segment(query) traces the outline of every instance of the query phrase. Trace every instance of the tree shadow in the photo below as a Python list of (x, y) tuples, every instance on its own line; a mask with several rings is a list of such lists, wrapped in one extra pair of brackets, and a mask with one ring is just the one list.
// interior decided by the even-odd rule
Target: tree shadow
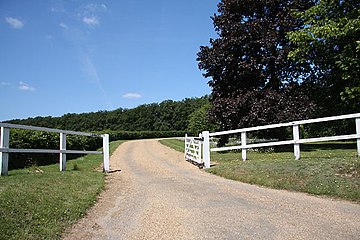
[(306, 144), (302, 144), (301, 147), (301, 151), (307, 151), (307, 152), (319, 150), (330, 150), (349, 149), (356, 149), (357, 147), (355, 142), (333, 142), (335, 143), (330, 143)]
[[(356, 142), (327, 142), (325, 143), (311, 143), (301, 144), (300, 146), (300, 150), (304, 152), (310, 152), (320, 150), (339, 150), (344, 149), (342, 150), (351, 149), (357, 149)], [(287, 152), (293, 152), (294, 150), (292, 143), (291, 145), (278, 146), (272, 147), (274, 148), (274, 152), (278, 153)]]

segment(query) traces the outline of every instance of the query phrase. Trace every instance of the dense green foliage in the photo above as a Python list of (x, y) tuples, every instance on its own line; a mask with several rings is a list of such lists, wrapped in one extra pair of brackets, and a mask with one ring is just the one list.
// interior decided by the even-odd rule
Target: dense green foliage
[(208, 96), (198, 98), (188, 98), (181, 101), (176, 101), (168, 100), (160, 103), (144, 104), (132, 109), (124, 109), (120, 108), (113, 111), (103, 111), (78, 114), (66, 114), (60, 117), (38, 117), (34, 118), (10, 120), (9, 123), (55, 128), (67, 130), (84, 131), (103, 131), (107, 130), (120, 131), (183, 131), (187, 129), (188, 123), (188, 116), (193, 112), (208, 102)]
[[(59, 139), (59, 134), (47, 132), (16, 129), (11, 129), (10, 134), (10, 148), (35, 149), (59, 149), (60, 144)], [(10, 153), (9, 158), (9, 169), (28, 167), (35, 165), (39, 166), (41, 165), (52, 164), (58, 162), (59, 158), (58, 154), (54, 154), (16, 153)], [(88, 137), (76, 135), (67, 135), (67, 149), (74, 150), (94, 150), (102, 146), (102, 139), (97, 137)], [(78, 155), (74, 155), (68, 154), (68, 160), (79, 156)]]
[[(104, 188), (104, 175), (101, 170), (101, 156), (97, 155), (89, 155), (76, 160), (67, 161), (67, 172), (59, 172), (59, 164), (40, 167), (34, 167), (18, 170), (13, 170), (9, 172), (9, 176), (0, 178), (0, 240), (21, 239), (61, 239), (62, 232), (85, 214), (87, 209), (95, 203), (97, 195)], [(110, 152), (113, 152), (121, 142), (119, 141), (110, 143)]]
[(293, 120), (304, 119), (310, 116), (314, 109), (307, 96), (305, 90), (298, 84), (298, 80), (301, 76), (302, 68), (296, 61), (289, 61), (287, 56), (292, 47), (285, 34), (302, 26), (303, 22), (294, 17), (292, 13), (294, 9), (305, 10), (313, 4), (310, 0), (294, 1), (283, 1), (273, 0), (269, 1), (237, 0), (222, 0), (218, 6), (218, 14), (213, 17), (215, 29), (219, 36), (216, 40), (210, 39), (210, 46), (202, 46), (198, 54), (199, 68), (205, 71), (204, 76), (210, 78), (209, 84), (212, 88), (212, 107), (211, 114), (220, 125), (223, 130), (285, 122)]
[(207, 103), (192, 113), (189, 117), (189, 122), (187, 130), (187, 133), (191, 134), (193, 136), (197, 136), (203, 131), (208, 131), (213, 132), (217, 130), (217, 126), (209, 121), (209, 110), (211, 107), (210, 103)]
[(360, 105), (360, 28), (360, 2), (356, 0), (332, 0), (330, 1), (319, 1), (318, 4), (305, 11), (296, 12), (296, 16), (303, 20), (305, 24), (303, 28), (287, 33), (290, 40), (297, 47), (289, 53), (290, 58), (297, 61), (306, 66), (307, 70), (306, 81), (315, 90), (311, 96), (322, 108), (319, 113), (323, 115), (350, 113), (359, 111)]
[[(360, 106), (359, 58), (360, 48), (360, 14), (359, 1), (351, 0), (332, 1), (304, 0), (289, 0), (285, 1), (273, 0), (268, 1), (238, 0), (221, 0), (218, 6), (218, 14), (212, 18), (218, 35), (218, 39), (210, 39), (210, 46), (202, 46), (198, 54), (199, 68), (204, 71), (204, 76), (210, 79), (209, 84), (212, 89), (212, 94), (210, 115), (220, 126), (224, 130), (283, 122), (312, 117), (332, 116), (347, 113), (357, 112)], [(268, 133), (273, 137), (279, 137), (285, 133)]]

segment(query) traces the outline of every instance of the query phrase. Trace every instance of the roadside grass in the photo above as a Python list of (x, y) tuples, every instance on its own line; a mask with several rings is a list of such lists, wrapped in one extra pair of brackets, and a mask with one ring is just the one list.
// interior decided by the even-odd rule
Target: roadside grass
[(165, 139), (163, 140), (159, 140), (160, 143), (173, 149), (180, 152), (184, 152), (185, 147), (184, 145), (184, 141), (183, 141), (176, 139)]
[[(248, 161), (242, 161), (240, 152), (211, 153), (211, 160), (214, 165), (206, 171), (226, 178), (247, 183), (278, 189), (303, 192), (316, 195), (321, 195), (354, 201), (360, 204), (360, 159), (357, 155), (356, 150), (356, 145), (352, 142), (326, 142), (328, 143), (305, 144), (301, 146), (301, 160), (295, 161), (291, 147), (272, 152), (248, 151)], [(179, 151), (184, 151), (183, 141), (172, 139), (167, 140), (162, 140), (161, 143)]]
[[(102, 155), (89, 155), (73, 160), (67, 161), (67, 168), (66, 172), (59, 172), (59, 164), (44, 166), (35, 166), (28, 168), (9, 171), (9, 176), (0, 177), (0, 239), (60, 239), (64, 230), (84, 215), (87, 209), (95, 203), (98, 195), (104, 188), (104, 175), (100, 166), (102, 162)], [(112, 153), (123, 141), (110, 142), (110, 153)]]

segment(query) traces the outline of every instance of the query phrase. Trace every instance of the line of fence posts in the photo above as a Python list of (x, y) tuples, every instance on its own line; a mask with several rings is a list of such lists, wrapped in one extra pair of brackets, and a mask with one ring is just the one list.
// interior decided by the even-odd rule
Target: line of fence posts
[[(282, 145), (293, 144), (294, 148), (294, 152), (295, 160), (299, 160), (301, 155), (300, 154), (300, 144), (303, 143), (330, 141), (339, 140), (356, 139), (357, 145), (357, 155), (360, 156), (360, 113), (355, 113), (357, 114), (352, 114), (314, 119), (293, 122), (280, 124), (276, 124), (264, 126), (240, 129), (213, 133), (209, 133), (209, 131), (202, 131), (203, 143), (203, 159), (205, 168), (210, 168), (210, 152), (215, 151), (242, 150), (242, 159), (245, 161), (247, 158), (247, 149), (251, 148), (260, 147), (277, 146)], [(337, 136), (323, 137), (304, 139), (300, 139), (300, 135), (299, 126), (303, 124), (316, 123), (330, 121), (347, 119), (351, 119), (351, 118), (355, 119), (356, 134), (345, 135)], [(247, 138), (246, 133), (250, 131), (254, 131), (292, 126), (293, 139), (291, 140), (264, 143), (252, 144), (247, 144)], [(210, 137), (229, 134), (234, 134), (237, 133), (241, 133), (241, 146), (228, 147), (216, 148), (210, 148)]]
[[(60, 171), (66, 171), (66, 154), (103, 154), (103, 171), (108, 174), (109, 170), (109, 134), (98, 134), (88, 133), (69, 131), (47, 128), (28, 126), (23, 125), (11, 124), (0, 123), (1, 127), (0, 144), (0, 176), (4, 176), (8, 175), (9, 153), (13, 152), (32, 153), (58, 153), (59, 155)], [(55, 132), (60, 133), (60, 145), (59, 149), (18, 149), (10, 148), (9, 144), (10, 136), (10, 129), (13, 128), (32, 130), (39, 131)], [(66, 146), (66, 142), (67, 134), (80, 135), (91, 137), (102, 137), (103, 141), (103, 147), (102, 151), (94, 151), (72, 150), (67, 150)]]

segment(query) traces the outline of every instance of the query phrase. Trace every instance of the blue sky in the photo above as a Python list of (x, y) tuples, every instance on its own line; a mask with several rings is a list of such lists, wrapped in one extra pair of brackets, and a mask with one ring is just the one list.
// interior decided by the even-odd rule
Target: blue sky
[(29, 1), (17, 0), (0, 0), (0, 121), (18, 118), (25, 118), (39, 116), (60, 116), (67, 113), (77, 113), (124, 108), (132, 108), (145, 103), (160, 102), (167, 99), (180, 100), (189, 97), (199, 97), (212, 92), (197, 66), (196, 55), (201, 45), (209, 45), (209, 39), (216, 37), (210, 16), (216, 13), (218, 1), (208, 0), (118, 0), (92, 1), (70, 0), (33, 0)]

